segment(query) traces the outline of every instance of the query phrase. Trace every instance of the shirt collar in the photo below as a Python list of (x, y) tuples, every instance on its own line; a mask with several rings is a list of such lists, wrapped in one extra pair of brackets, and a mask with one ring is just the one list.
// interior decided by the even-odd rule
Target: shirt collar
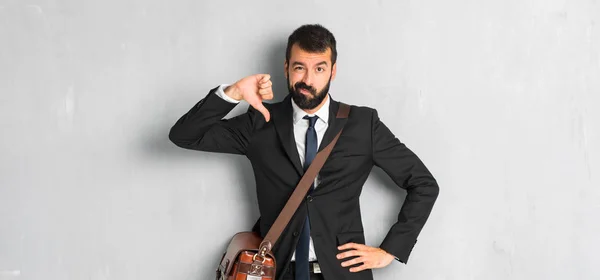
[(328, 93), (328, 97), (326, 99), (325, 103), (318, 111), (313, 114), (309, 114), (300, 108), (298, 106), (294, 101), (292, 97), (291, 100), (293, 111), (293, 123), (297, 125), (298, 121), (302, 120), (304, 116), (308, 115), (310, 116), (314, 116), (314, 115), (318, 116), (318, 120), (323, 122), (328, 125), (329, 114), (329, 110), (331, 97), (330, 97)]

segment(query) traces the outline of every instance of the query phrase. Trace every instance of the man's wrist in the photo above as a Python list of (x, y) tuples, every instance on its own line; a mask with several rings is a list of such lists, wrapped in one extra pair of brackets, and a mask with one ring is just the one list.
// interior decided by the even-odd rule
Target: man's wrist
[(382, 250), (394, 259), (400, 262), (402, 261), (399, 259), (399, 258), (392, 254), (381, 248), (380, 249)]
[(241, 101), (243, 98), (243, 97), (240, 90), (239, 89), (236, 84), (234, 84), (226, 87), (224, 90), (225, 95), (237, 101)]

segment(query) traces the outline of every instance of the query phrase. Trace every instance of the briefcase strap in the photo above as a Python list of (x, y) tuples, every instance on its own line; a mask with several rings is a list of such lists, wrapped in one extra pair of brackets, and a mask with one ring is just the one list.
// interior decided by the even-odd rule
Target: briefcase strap
[[(288, 224), (297, 209), (308, 192), (317, 175), (327, 159), (341, 134), (343, 130), (343, 126), (333, 140), (322, 150), (318, 152), (311, 164), (299, 182), (294, 191), (260, 245), (258, 254), (263, 257), (270, 251), (277, 241), (285, 228)], [(347, 118), (350, 111), (350, 106), (340, 102), (336, 118)]]

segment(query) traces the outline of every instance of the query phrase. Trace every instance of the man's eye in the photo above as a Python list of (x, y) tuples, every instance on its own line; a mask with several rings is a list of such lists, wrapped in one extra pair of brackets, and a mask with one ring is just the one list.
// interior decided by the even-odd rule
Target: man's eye
[(304, 68), (299, 66), (294, 68), (296, 70), (301, 70)]
[(323, 72), (324, 70), (324, 68), (320, 67), (318, 67), (317, 70), (319, 72)]

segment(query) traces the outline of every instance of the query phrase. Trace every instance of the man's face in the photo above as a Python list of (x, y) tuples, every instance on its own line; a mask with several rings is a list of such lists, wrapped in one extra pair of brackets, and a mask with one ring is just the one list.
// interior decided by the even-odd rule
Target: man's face
[(296, 43), (292, 47), (289, 61), (285, 62), (286, 77), (288, 81), (288, 89), (295, 103), (302, 109), (313, 109), (320, 105), (328, 94), (330, 83), (335, 78), (336, 70), (336, 65), (332, 65), (331, 60), (331, 48), (322, 53), (310, 53), (303, 50)]

